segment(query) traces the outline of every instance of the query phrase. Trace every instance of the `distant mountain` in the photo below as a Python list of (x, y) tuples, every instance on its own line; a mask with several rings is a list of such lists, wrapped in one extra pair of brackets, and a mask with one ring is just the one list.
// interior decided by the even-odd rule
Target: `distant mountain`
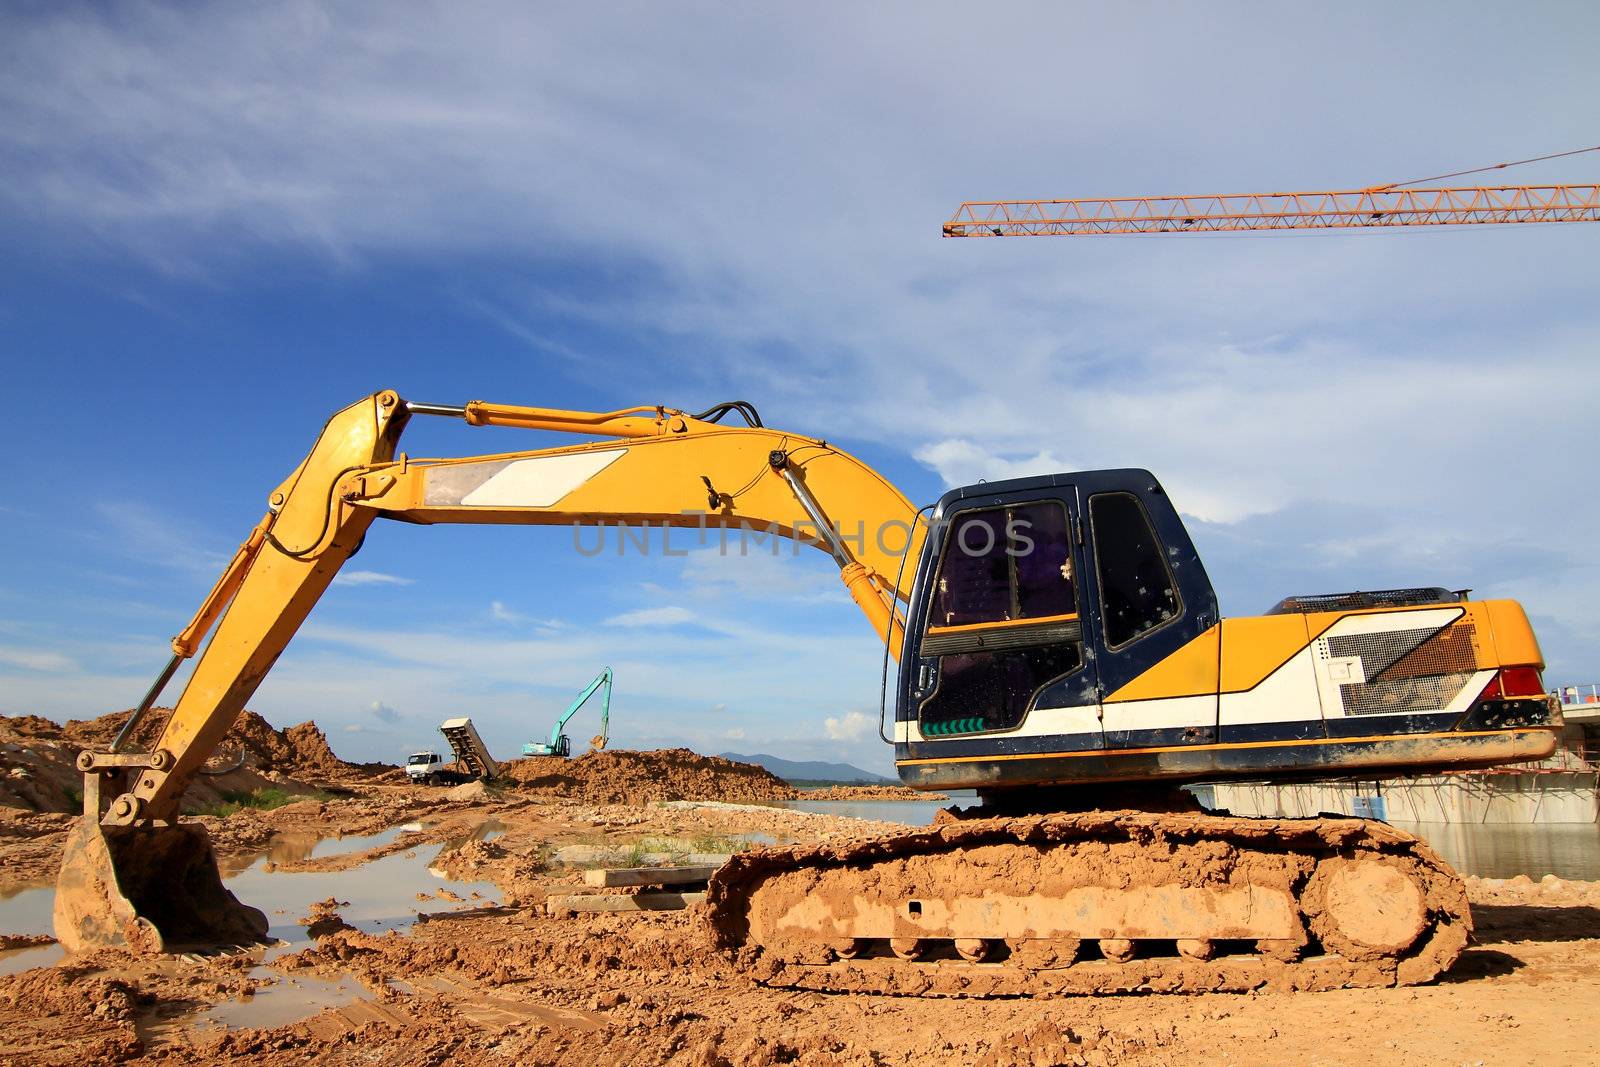
[(793, 761), (766, 754), (747, 755), (729, 752), (720, 753), (721, 758), (760, 765), (779, 777), (788, 781), (815, 782), (862, 782), (867, 783), (890, 782), (894, 780), (848, 764), (817, 761)]

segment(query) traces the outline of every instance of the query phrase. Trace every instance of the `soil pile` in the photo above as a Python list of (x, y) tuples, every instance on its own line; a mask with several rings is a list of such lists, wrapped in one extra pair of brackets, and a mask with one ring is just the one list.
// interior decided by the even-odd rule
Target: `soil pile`
[(79, 809), (82, 784), (74, 763), (80, 748), (62, 741), (60, 727), (34, 715), (13, 718), (0, 717), (0, 806), (38, 811), (71, 812)]
[[(332, 751), (323, 732), (312, 721), (278, 730), (256, 713), (247, 710), (242, 712), (218, 748), (217, 762), (231, 764), (241, 761), (246, 768), (307, 777), (361, 773), (366, 768), (341, 761)], [(91, 720), (71, 720), (59, 730), (59, 736), (81, 747), (109, 744), (133, 714), (130, 710), (110, 714)], [(135, 730), (131, 741), (134, 746), (146, 748), (155, 742), (172, 709), (153, 708)]]
[(93, 967), (43, 967), (0, 979), (0, 1002), (8, 1017), (3, 1058), (7, 1063), (52, 1063), (121, 1062), (142, 1050), (133, 1019), (141, 999), (139, 987), (120, 979), (100, 976)]
[[(184, 797), (184, 811), (193, 812), (220, 804), (228, 794), (275, 786), (293, 792), (312, 792), (305, 783), (358, 780), (389, 769), (382, 765), (354, 765), (337, 759), (321, 730), (311, 721), (279, 731), (254, 712), (244, 711), (210, 760), (211, 773), (197, 777)], [(124, 710), (89, 720), (70, 720), (63, 727), (38, 716), (0, 717), (0, 806), (48, 812), (77, 812), (81, 805), (82, 779), (73, 762), (84, 748), (109, 746), (132, 714)], [(147, 750), (159, 735), (171, 709), (156, 708), (137, 726), (130, 743), (131, 750)]]
[(765, 768), (678, 748), (647, 751), (615, 750), (593, 751), (572, 760), (533, 756), (503, 766), (505, 778), (523, 788), (590, 803), (640, 803), (669, 800), (708, 800), (751, 802), (795, 799), (799, 793)]
[(803, 791), (800, 795), (801, 799), (825, 801), (912, 801), (916, 800), (941, 801), (950, 799), (946, 794), (921, 791), (898, 785), (839, 785)]

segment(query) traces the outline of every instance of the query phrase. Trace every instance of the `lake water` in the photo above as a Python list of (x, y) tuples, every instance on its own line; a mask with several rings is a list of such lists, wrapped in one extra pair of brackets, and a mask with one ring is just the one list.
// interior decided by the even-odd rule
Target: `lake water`
[[(1400, 823), (1392, 824), (1425, 840), (1461, 873), (1503, 879), (1523, 873), (1536, 880), (1547, 874), (1573, 880), (1600, 880), (1600, 824), (1526, 826)], [(798, 810), (921, 826), (929, 824), (938, 810), (953, 804), (965, 807), (978, 803), (975, 791), (950, 791), (950, 800), (862, 801), (827, 801), (799, 799), (783, 805)]]

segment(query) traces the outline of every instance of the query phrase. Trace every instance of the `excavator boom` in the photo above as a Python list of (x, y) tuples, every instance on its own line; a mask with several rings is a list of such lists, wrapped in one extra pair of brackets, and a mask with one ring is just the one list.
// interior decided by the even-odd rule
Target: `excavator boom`
[[(189, 625), (172, 642), (173, 655), (109, 752), (86, 752), (79, 765), (86, 775), (84, 822), (63, 862), (56, 907), (57, 936), (70, 949), (106, 946), (159, 948), (173, 940), (238, 940), (267, 929), (260, 913), (236, 903), (220, 884), (203, 830), (175, 825), (181, 796), (328, 586), (379, 517), (422, 523), (625, 526), (748, 532), (756, 538), (787, 538), (831, 553), (853, 599), (891, 650), (898, 650), (910, 578), (901, 579), (901, 556), (919, 552), (924, 530), (915, 508), (885, 479), (859, 460), (823, 441), (770, 429), (742, 402), (719, 405), (697, 416), (659, 405), (601, 413), (477, 403), (458, 406), (409, 403), (384, 390), (337, 412), (324, 426), (309, 454), (268, 497), (268, 512), (247, 537)], [(471, 426), (504, 426), (597, 437), (594, 443), (456, 459), (413, 460), (396, 450), (400, 435), (412, 415), (458, 417)], [(194, 671), (148, 754), (122, 750), (183, 659), (199, 653)], [(211, 926), (156, 916), (148, 902), (160, 897), (164, 871), (200, 871), (185, 881), (187, 897), (218, 917)], [(745, 423), (722, 425), (731, 414)]]

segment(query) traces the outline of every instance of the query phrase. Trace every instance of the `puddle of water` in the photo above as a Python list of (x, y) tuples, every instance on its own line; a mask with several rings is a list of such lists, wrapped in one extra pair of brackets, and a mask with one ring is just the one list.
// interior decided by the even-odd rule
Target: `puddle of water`
[(60, 945), (52, 943), (6, 951), (0, 951), (0, 975), (9, 975), (39, 967), (52, 966), (63, 957), (64, 952)]
[(257, 865), (284, 865), (356, 852), (388, 844), (396, 840), (405, 832), (421, 830), (421, 824), (408, 824), (372, 834), (336, 836), (319, 835), (313, 832), (285, 832), (274, 835), (264, 852), (245, 853), (219, 862), (219, 867), (225, 880)]
[[(268, 948), (265, 960), (306, 947), (313, 940), (298, 920), (307, 914), (312, 903), (330, 898), (351, 902), (338, 910), (348, 924), (366, 933), (378, 934), (410, 927), (420, 911), (435, 912), (488, 905), (498, 901), (499, 888), (489, 882), (455, 881), (431, 869), (454, 846), (426, 843), (409, 853), (394, 853), (345, 870), (326, 872), (285, 872), (267, 869), (263, 858), (226, 880), (229, 889), (241, 900), (264, 909), (270, 922), (268, 935), (285, 943)], [(340, 852), (375, 847), (397, 840), (400, 829), (374, 835), (352, 848), (339, 848)], [(436, 896), (442, 888), (465, 899), (458, 903)], [(346, 837), (340, 845), (350, 844), (353, 838)]]
[(1494, 878), (1507, 878), (1522, 874), (1536, 880), (1549, 873), (1564, 879), (1600, 880), (1600, 826), (1555, 824), (1543, 825), (1430, 824), (1397, 822), (1393, 824), (1428, 841), (1458, 872)]
[(23, 888), (0, 898), (0, 934), (38, 934), (51, 932), (54, 897), (54, 887), (52, 882), (38, 886)]
[[(0, 934), (38, 934), (51, 932), (54, 891), (52, 883), (40, 886), (20, 888), (0, 895)], [(0, 951), (0, 975), (13, 974), (36, 967), (54, 965), (64, 954), (60, 946), (54, 943)]]
[[(267, 948), (262, 962), (308, 947), (312, 939), (299, 921), (315, 902), (331, 897), (351, 904), (338, 909), (349, 924), (369, 934), (408, 929), (420, 911), (439, 912), (492, 905), (498, 901), (498, 887), (489, 882), (461, 882), (431, 869), (447, 852), (470, 840), (490, 840), (504, 832), (504, 824), (489, 819), (455, 841), (420, 843), (415, 851), (392, 854), (346, 870), (329, 872), (281, 872), (276, 865), (366, 850), (396, 842), (407, 829), (423, 829), (420, 825), (396, 827), (374, 834), (319, 838), (309, 834), (279, 834), (264, 851), (240, 857), (223, 867), (225, 884), (242, 900), (267, 912), (270, 936), (283, 943)], [(34, 934), (51, 932), (54, 886), (50, 884), (18, 890), (0, 898), (0, 933)], [(55, 963), (64, 953), (54, 944), (0, 952), (0, 975)], [(456, 901), (436, 896), (443, 888), (463, 899)]]
[(219, 1003), (193, 1017), (193, 1024), (199, 1027), (218, 1026), (230, 1029), (276, 1027), (295, 1022), (329, 1008), (341, 1007), (360, 997), (364, 991), (353, 979), (346, 977), (334, 980), (302, 975), (287, 976), (262, 968), (255, 968), (248, 976), (268, 983), (249, 996)]

